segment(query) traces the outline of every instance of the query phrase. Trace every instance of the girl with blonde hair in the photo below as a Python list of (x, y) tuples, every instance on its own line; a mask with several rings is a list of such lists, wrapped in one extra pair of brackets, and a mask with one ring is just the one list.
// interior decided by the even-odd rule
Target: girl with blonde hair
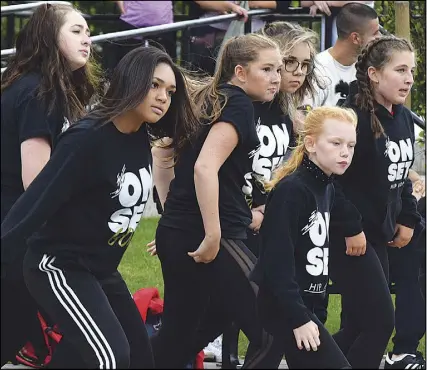
[(348, 368), (349, 364), (341, 351), (314, 313), (314, 301), (324, 295), (328, 283), (329, 225), (330, 213), (334, 197), (333, 174), (342, 175), (351, 164), (356, 140), (356, 130), (357, 118), (353, 111), (335, 107), (319, 107), (308, 113), (298, 143), (289, 160), (276, 171), (272, 180), (265, 186), (270, 192), (267, 201), (264, 220), (260, 230), (261, 240), (260, 257), (250, 278), (259, 285), (258, 302), (258, 309), (261, 321), (265, 329), (273, 338), (270, 351), (266, 355), (278, 366), (284, 354), (289, 368)]

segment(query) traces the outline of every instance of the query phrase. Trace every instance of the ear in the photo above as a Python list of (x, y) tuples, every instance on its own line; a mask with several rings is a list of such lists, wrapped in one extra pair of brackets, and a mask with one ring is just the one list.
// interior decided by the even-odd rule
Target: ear
[(315, 141), (313, 136), (309, 135), (308, 135), (304, 137), (304, 144), (306, 149), (308, 153), (315, 153), (316, 150), (315, 145)]
[(245, 68), (241, 65), (237, 65), (236, 67), (235, 65), (234, 73), (236, 77), (241, 83), (245, 83), (247, 79), (247, 72)]
[(369, 79), (373, 82), (375, 83), (379, 83), (378, 72), (376, 68), (371, 66), (370, 66), (367, 71)]
[(349, 37), (349, 40), (353, 43), (351, 44), (357, 45), (361, 45), (362, 39), (359, 33), (355, 32), (352, 32)]

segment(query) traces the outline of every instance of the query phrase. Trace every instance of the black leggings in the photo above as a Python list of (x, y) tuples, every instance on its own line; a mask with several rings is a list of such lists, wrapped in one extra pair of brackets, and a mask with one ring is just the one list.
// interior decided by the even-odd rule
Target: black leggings
[[(84, 362), (86, 368), (154, 368), (153, 358), (147, 333), (143, 320), (123, 279), (117, 271), (101, 277), (96, 277), (77, 261), (70, 259), (65, 259), (35, 252), (30, 249), (26, 254), (24, 261), (24, 275), (27, 286), (30, 292), (36, 300), (46, 311), (58, 326), (65, 340), (74, 348), (76, 353)], [(66, 357), (62, 367), (68, 367)]]
[[(151, 340), (156, 368), (183, 368), (185, 364), (210, 342), (223, 332), (234, 321), (240, 327), (250, 341), (247, 353), (247, 359), (263, 352), (268, 343), (268, 336), (263, 330), (257, 316), (256, 298), (257, 286), (247, 278), (254, 266), (255, 258), (241, 240), (221, 239), (221, 247), (215, 260), (208, 264), (197, 263), (186, 253), (196, 250), (204, 237), (187, 232), (159, 225), (156, 234), (156, 243), (158, 256), (161, 262), (164, 284), (164, 309), (161, 329)], [(259, 368), (271, 368), (268, 363), (260, 361)]]
[(365, 256), (346, 256), (346, 247), (344, 238), (331, 232), (329, 268), (331, 278), (341, 293), (345, 323), (344, 327), (333, 336), (335, 340), (347, 358), (353, 368), (379, 368), (383, 356), (394, 327), (394, 309), (388, 286), (388, 265), (387, 246), (373, 246), (368, 241)]

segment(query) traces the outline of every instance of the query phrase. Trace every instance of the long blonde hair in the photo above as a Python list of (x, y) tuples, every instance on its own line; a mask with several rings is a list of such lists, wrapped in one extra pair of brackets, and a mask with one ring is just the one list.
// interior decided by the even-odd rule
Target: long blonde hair
[(333, 119), (340, 120), (353, 125), (357, 127), (357, 116), (353, 110), (349, 108), (334, 107), (322, 106), (314, 109), (308, 113), (303, 126), (299, 134), (297, 145), (288, 161), (281, 166), (274, 172), (272, 180), (265, 184), (265, 188), (268, 192), (275, 187), (280, 180), (294, 172), (300, 165), (304, 156), (307, 152), (305, 147), (304, 140), (306, 136), (311, 136), (316, 137), (320, 135), (323, 129), (323, 124), (326, 119)]
[(227, 97), (219, 91), (219, 85), (229, 82), (234, 75), (235, 67), (238, 65), (246, 66), (251, 62), (256, 61), (263, 50), (270, 49), (275, 49), (280, 50), (278, 44), (270, 38), (256, 34), (246, 34), (240, 36), (232, 37), (225, 43), (221, 52), (217, 59), (217, 69), (213, 77), (202, 78), (202, 77), (195, 79), (191, 76), (187, 76), (188, 86), (189, 93), (195, 105), (196, 113), (200, 118), (210, 123), (214, 122), (220, 117), (222, 110), (227, 102)]

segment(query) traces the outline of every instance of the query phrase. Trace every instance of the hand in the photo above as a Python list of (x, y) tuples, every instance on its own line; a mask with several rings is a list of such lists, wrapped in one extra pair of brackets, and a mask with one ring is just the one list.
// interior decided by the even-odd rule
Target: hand
[(362, 232), (354, 236), (350, 237), (345, 237), (346, 244), (347, 250), (346, 249), (346, 254), (350, 256), (360, 256), (365, 254), (366, 252), (366, 238), (364, 233), (362, 230)]
[(318, 7), (315, 5), (311, 5), (309, 9), (309, 15), (314, 16), (317, 14)]
[(421, 179), (416, 181), (413, 184), (413, 192), (412, 194), (416, 197), (417, 201), (422, 197), (425, 196), (425, 186), (424, 181), (422, 181)]
[(319, 332), (318, 327), (313, 321), (309, 321), (309, 322), (293, 330), (297, 345), (300, 350), (304, 348), (308, 351), (310, 351), (310, 348), (317, 352), (317, 348), (320, 344)]
[(196, 251), (192, 252), (188, 252), (188, 255), (193, 258), (196, 263), (209, 263), (213, 261), (216, 257), (219, 251), (220, 245), (220, 237), (212, 237), (206, 236)]
[(329, 2), (327, 1), (313, 1), (314, 5), (317, 6), (318, 9), (325, 14), (329, 16), (331, 15), (331, 12), (329, 6)]
[(408, 227), (404, 226), (400, 224), (396, 224), (396, 232), (394, 237), (392, 241), (388, 242), (388, 246), (400, 248), (404, 247), (411, 241), (413, 234), (414, 230)]
[(147, 253), (148, 251), (152, 257), (153, 256), (157, 255), (156, 247), (156, 243), (155, 238), (154, 240), (147, 244), (146, 247), (148, 247), (147, 249)]
[(232, 12), (237, 14), (241, 17), (243, 18), (243, 22), (246, 22), (248, 19), (248, 14), (247, 10), (232, 2), (227, 2), (227, 7), (228, 7), (227, 11)]
[(259, 232), (259, 230), (263, 221), (264, 217), (264, 215), (260, 210), (256, 209), (252, 209), (252, 222), (249, 226), (249, 228), (255, 232)]

